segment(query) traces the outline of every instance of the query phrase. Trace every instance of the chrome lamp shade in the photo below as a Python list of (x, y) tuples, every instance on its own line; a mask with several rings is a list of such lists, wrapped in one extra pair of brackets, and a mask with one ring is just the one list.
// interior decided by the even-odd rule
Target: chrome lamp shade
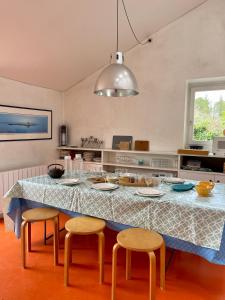
[(121, 52), (116, 52), (116, 63), (113, 63), (106, 67), (99, 76), (96, 82), (94, 93), (99, 96), (116, 97), (120, 97), (133, 96), (138, 94), (138, 88), (136, 79), (134, 75), (128, 67), (123, 64), (123, 56)]
[[(124, 65), (123, 62), (124, 59), (123, 54), (119, 49), (119, 0), (116, 0), (116, 6), (117, 10), (116, 17), (117, 22), (116, 23), (116, 52), (111, 55), (111, 60), (113, 60), (109, 66), (104, 69), (98, 78), (95, 86), (94, 93), (99, 96), (114, 97), (120, 97), (133, 96), (139, 94), (138, 89), (136, 78), (129, 68)], [(124, 10), (128, 23), (133, 34), (138, 43), (141, 43), (137, 38), (135, 33), (131, 25), (127, 12), (124, 2), (124, 0), (122, 0)]]

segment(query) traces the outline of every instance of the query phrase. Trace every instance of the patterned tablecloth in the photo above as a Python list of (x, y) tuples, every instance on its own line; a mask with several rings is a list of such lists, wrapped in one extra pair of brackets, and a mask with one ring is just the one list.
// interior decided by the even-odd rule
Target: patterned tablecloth
[(163, 234), (189, 242), (200, 246), (218, 250), (220, 247), (225, 218), (225, 185), (217, 183), (210, 197), (199, 197), (196, 192), (192, 190), (185, 192), (175, 192), (171, 190), (171, 186), (166, 184), (162, 184), (157, 188), (165, 192), (165, 195), (159, 198), (142, 197), (135, 194), (137, 188), (131, 187), (121, 187), (112, 191), (98, 191), (91, 188), (91, 183), (85, 179), (89, 175), (84, 175), (80, 184), (71, 187), (58, 184), (61, 179), (56, 180), (52, 179), (47, 176), (41, 176), (18, 181), (5, 196), (12, 198), (21, 198), (38, 202), (60, 208), (93, 216), (136, 227), (140, 227), (155, 230)]

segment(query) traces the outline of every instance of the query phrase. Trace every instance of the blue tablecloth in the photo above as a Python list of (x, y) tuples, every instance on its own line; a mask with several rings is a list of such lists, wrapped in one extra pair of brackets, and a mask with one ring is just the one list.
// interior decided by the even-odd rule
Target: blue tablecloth
[[(220, 249), (218, 251), (211, 249), (195, 245), (189, 242), (185, 241), (165, 235), (163, 235), (164, 239), (166, 243), (166, 246), (171, 248), (184, 251), (198, 255), (204, 258), (210, 262), (222, 265), (225, 265), (225, 228), (224, 226)], [(37, 202), (18, 198), (13, 198), (9, 205), (7, 214), (14, 222), (15, 226), (14, 230), (17, 237), (20, 237), (21, 213), (27, 209), (37, 207), (41, 207), (48, 206)], [(107, 225), (110, 229), (118, 231), (131, 227), (131, 226), (110, 221), (107, 221)], [(76, 216), (81, 214), (74, 212), (67, 210), (61, 209), (62, 212), (71, 216)]]
[(179, 193), (171, 189), (171, 185), (164, 183), (160, 184), (156, 189), (161, 193), (161, 197), (144, 197), (138, 194), (138, 187), (124, 186), (108, 191), (104, 191), (93, 188), (89, 173), (80, 173), (80, 183), (76, 185), (70, 186), (65, 185), (65, 180), (77, 179), (74, 174), (69, 174), (62, 178), (58, 179), (53, 179), (48, 176), (41, 176), (20, 180), (6, 193), (5, 197), (10, 198), (21, 198), (58, 208), (108, 220), (115, 222), (137, 227), (154, 230), (162, 234), (194, 244), (203, 247), (212, 249), (219, 251), (221, 243), (225, 219), (225, 184), (216, 184), (212, 194), (207, 197), (199, 197), (194, 189), (181, 193)]

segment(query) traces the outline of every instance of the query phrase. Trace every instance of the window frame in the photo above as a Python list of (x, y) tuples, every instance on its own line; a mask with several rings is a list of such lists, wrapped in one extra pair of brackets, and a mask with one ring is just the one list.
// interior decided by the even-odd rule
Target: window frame
[(212, 144), (212, 140), (206, 141), (197, 141), (193, 140), (193, 136), (194, 116), (194, 111), (195, 93), (199, 91), (205, 91), (222, 90), (220, 89), (225, 90), (225, 77), (222, 77), (218, 78), (204, 79), (200, 79), (189, 81), (187, 82), (186, 99), (186, 117), (185, 140), (186, 140), (185, 144), (186, 146), (191, 145), (198, 145), (203, 146), (204, 149), (209, 149), (211, 152)]

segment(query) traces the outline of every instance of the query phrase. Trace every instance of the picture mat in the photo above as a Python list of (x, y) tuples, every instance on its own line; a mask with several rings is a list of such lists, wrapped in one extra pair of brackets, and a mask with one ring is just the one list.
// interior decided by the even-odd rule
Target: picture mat
[(17, 107), (10, 106), (0, 105), (0, 125), (1, 123), (1, 115), (7, 115), (5, 114), (15, 115), (22, 117), (21, 120), (21, 125), (23, 122), (23, 118), (28, 118), (31, 116), (37, 120), (38, 117), (42, 117), (43, 119), (47, 118), (47, 122), (46, 126), (48, 130), (46, 131), (48, 132), (41, 132), (13, 133), (1, 133), (0, 131), (0, 141), (5, 141), (26, 140), (32, 140), (47, 139), (51, 139), (52, 137), (52, 111), (50, 110), (45, 110), (29, 108)]

